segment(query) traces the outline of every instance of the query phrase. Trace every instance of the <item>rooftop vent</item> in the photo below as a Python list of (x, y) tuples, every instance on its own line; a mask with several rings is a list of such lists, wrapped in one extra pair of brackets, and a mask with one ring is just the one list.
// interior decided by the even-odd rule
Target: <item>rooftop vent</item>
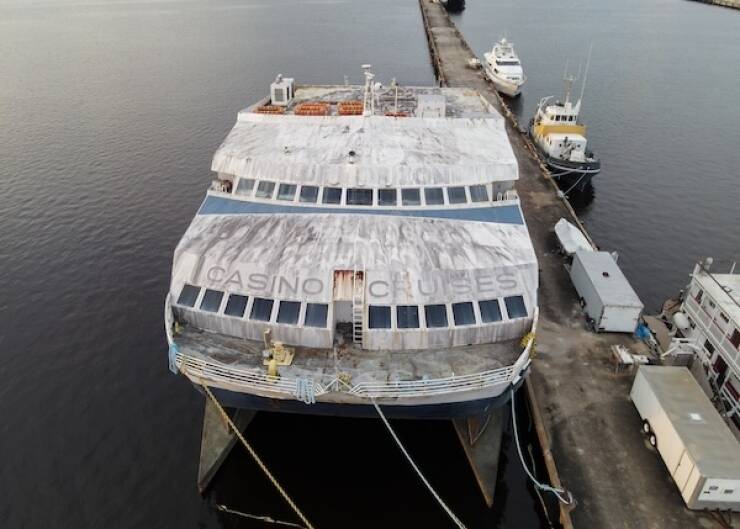
[(283, 78), (281, 73), (279, 74), (271, 85), (270, 89), (271, 103), (272, 105), (284, 107), (288, 106), (294, 97), (294, 78)]

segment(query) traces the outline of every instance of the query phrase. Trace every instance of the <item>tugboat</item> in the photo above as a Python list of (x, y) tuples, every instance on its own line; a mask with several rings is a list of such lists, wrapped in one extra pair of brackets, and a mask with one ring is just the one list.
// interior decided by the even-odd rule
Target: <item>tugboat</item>
[(198, 389), (206, 385), (225, 406), (241, 409), (377, 418), (379, 405), (389, 417), (446, 419), (486, 415), (506, 402), (526, 376), (537, 319), (538, 264), (517, 193), (518, 165), (505, 130), (505, 120), (468, 88), (408, 87), (378, 84), (366, 64), (366, 85), (297, 85), (292, 78), (277, 77), (267, 97), (240, 112), (235, 125), (212, 159), (213, 183), (175, 251), (164, 316), (171, 369), (186, 376)]
[(569, 97), (575, 77), (565, 75), (564, 81), (566, 86), (565, 101), (550, 103), (552, 95), (541, 99), (534, 117), (530, 122), (529, 133), (544, 159), (546, 164), (566, 194), (572, 190), (584, 191), (590, 183), (592, 178), (600, 172), (600, 160), (587, 148), (586, 127), (578, 121), (583, 92), (575, 104)]
[(486, 60), (485, 71), (487, 76), (492, 82), (498, 91), (508, 96), (513, 97), (518, 96), (521, 92), (521, 88), (526, 80), (520, 61), (514, 50), (513, 43), (508, 42), (506, 38), (503, 38), (494, 45), (491, 51), (484, 54), (485, 62)]

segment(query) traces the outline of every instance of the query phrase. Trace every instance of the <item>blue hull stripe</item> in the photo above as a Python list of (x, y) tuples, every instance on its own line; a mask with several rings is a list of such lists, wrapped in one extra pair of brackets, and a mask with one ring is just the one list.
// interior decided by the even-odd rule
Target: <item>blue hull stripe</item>
[[(293, 400), (272, 399), (249, 394), (235, 392), (211, 386), (212, 391), (222, 405), (227, 407), (259, 411), (343, 417), (366, 418), (378, 418), (377, 410), (370, 404), (347, 404), (325, 403), (305, 404), (301, 401)], [(391, 418), (404, 419), (450, 419), (486, 415), (509, 402), (511, 389), (518, 390), (523, 381), (523, 377), (517, 384), (496, 397), (485, 399), (430, 405), (403, 406), (399, 405), (386, 405), (382, 406), (385, 415)], [(193, 385), (198, 391), (203, 392), (201, 386)]]
[(294, 206), (278, 204), (269, 204), (250, 202), (208, 195), (198, 211), (198, 215), (235, 214), (352, 214), (417, 217), (462, 220), (492, 223), (516, 224), (520, 225), (524, 224), (519, 205), (513, 205), (459, 209), (396, 209), (340, 208), (301, 206)]

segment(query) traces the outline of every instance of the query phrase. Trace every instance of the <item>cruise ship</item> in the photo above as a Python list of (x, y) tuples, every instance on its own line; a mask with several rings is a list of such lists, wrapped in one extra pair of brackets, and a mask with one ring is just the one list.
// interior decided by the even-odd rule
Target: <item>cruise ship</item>
[(537, 320), (538, 264), (517, 194), (518, 167), (501, 116), (477, 92), (463, 88), (411, 87), (378, 83), (366, 64), (364, 85), (297, 85), (294, 79), (280, 76), (271, 84), (269, 96), (238, 113), (237, 122), (213, 157), (211, 188), (175, 250), (164, 315), (171, 370), (187, 377), (200, 390), (205, 384), (223, 405), (236, 408), (340, 416), (376, 416), (376, 404), (391, 418), (457, 418), (484, 415), (505, 403), (527, 373)]

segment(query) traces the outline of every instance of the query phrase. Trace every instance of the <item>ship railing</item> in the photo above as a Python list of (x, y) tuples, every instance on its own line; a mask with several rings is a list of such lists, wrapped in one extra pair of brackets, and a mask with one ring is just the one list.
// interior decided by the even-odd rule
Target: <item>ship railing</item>
[[(176, 357), (179, 369), (189, 375), (213, 382), (235, 385), (239, 387), (286, 394), (296, 396), (300, 391), (301, 379), (295, 377), (271, 376), (259, 371), (232, 367), (221, 364), (211, 362), (195, 357), (178, 353)], [(327, 393), (327, 389), (320, 382), (312, 381), (314, 397)]]
[(491, 370), (465, 375), (459, 375), (430, 379), (392, 381), (381, 383), (360, 383), (352, 385), (336, 375), (330, 380), (316, 380), (310, 377), (305, 378), (267, 375), (264, 371), (235, 367), (208, 361), (201, 358), (184, 354), (175, 348), (174, 359), (180, 371), (203, 380), (235, 386), (241, 389), (248, 389), (294, 396), (305, 395), (308, 381), (314, 398), (330, 392), (348, 393), (359, 398), (403, 398), (426, 397), (482, 390), (499, 385), (518, 383), (530, 362), (530, 354), (534, 345), (534, 339), (539, 311), (535, 309), (531, 331), (524, 339), (524, 349), (514, 364)]

